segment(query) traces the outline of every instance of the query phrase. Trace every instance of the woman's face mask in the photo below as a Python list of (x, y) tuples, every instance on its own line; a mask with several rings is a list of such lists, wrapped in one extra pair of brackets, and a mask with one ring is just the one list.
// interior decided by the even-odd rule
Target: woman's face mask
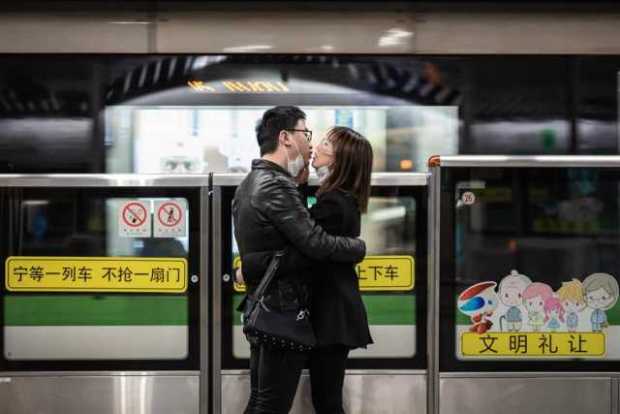
[(327, 177), (331, 171), (331, 167), (333, 164), (335, 156), (335, 151), (332, 141), (325, 137), (317, 147), (314, 154), (314, 158), (312, 164), (315, 169), (317, 174), (319, 178), (320, 183), (324, 182)]

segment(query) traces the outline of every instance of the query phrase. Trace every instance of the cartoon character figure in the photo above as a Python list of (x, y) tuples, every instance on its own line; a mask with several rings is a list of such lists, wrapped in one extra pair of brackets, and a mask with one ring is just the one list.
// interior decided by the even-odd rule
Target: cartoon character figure
[(545, 320), (550, 331), (553, 332), (557, 331), (561, 326), (560, 322), (564, 322), (564, 317), (565, 311), (559, 299), (553, 296), (546, 299), (544, 304)]
[(464, 314), (470, 317), (472, 324), (469, 330), (481, 334), (489, 330), (493, 324), (490, 319), (499, 302), (495, 289), (497, 283), (488, 281), (486, 282), (481, 282), (471, 286), (461, 293), (458, 299), (457, 305), (459, 310)]
[(585, 309), (586, 305), (584, 294), (583, 286), (580, 281), (576, 279), (573, 279), (569, 282), (563, 282), (557, 294), (566, 312), (566, 324), (568, 332), (576, 332), (579, 322), (579, 313)]
[(499, 300), (509, 308), (504, 315), (500, 317), (500, 330), (504, 332), (504, 320), (507, 324), (507, 330), (510, 332), (517, 332), (521, 330), (523, 317), (520, 307), (523, 302), (523, 293), (527, 287), (531, 284), (531, 280), (527, 276), (520, 274), (515, 270), (512, 270), (511, 273), (502, 279), (499, 285)]
[(538, 332), (545, 323), (544, 312), (544, 304), (547, 299), (553, 296), (553, 290), (546, 284), (538, 282), (533, 282), (524, 291), (523, 296), (525, 307), (528, 313), (528, 323), (534, 332)]
[(594, 310), (591, 315), (592, 332), (601, 332), (603, 328), (608, 326), (607, 316), (605, 311), (610, 309), (615, 305), (618, 300), (619, 292), (619, 288), (618, 283), (614, 277), (606, 273), (595, 273), (587, 276), (583, 283), (583, 287), (585, 294), (585, 299), (587, 306)]

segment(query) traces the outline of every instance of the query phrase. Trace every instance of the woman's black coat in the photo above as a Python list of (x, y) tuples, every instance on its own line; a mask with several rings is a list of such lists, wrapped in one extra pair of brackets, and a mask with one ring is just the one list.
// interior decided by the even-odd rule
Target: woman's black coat
[[(355, 265), (326, 261), (315, 264), (312, 274), (312, 295), (311, 318), (319, 345), (344, 345), (352, 348), (365, 347), (373, 342), (369, 330), (366, 310), (360, 294), (358, 281), (355, 269)], [(311, 214), (318, 224), (329, 234), (350, 237), (360, 237), (361, 217), (356, 199), (350, 194), (343, 191), (335, 190), (320, 195), (316, 203), (311, 209)]]

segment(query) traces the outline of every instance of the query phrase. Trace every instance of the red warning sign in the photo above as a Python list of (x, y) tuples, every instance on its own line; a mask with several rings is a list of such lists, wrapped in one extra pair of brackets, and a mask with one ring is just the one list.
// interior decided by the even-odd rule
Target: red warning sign
[(122, 212), (122, 219), (127, 226), (134, 227), (138, 227), (144, 224), (146, 220), (148, 214), (144, 206), (140, 203), (132, 202), (125, 205)]
[(154, 236), (163, 238), (170, 237), (186, 237), (186, 222), (187, 202), (183, 199), (176, 199), (174, 200), (164, 200), (155, 202), (155, 211)]
[(165, 202), (159, 206), (157, 215), (159, 223), (160, 224), (167, 227), (173, 227), (177, 225), (182, 221), (183, 211), (178, 203), (174, 202)]
[(150, 205), (145, 202), (137, 200), (131, 200), (123, 203), (119, 208), (118, 222), (119, 224), (119, 235), (122, 237), (151, 237), (151, 220)]

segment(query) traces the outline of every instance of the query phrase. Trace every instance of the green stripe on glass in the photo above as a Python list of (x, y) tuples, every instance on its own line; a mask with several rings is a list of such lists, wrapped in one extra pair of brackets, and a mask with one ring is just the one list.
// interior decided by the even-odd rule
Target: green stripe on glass
[[(415, 295), (405, 294), (378, 294), (376, 295), (362, 295), (367, 310), (368, 320), (370, 325), (415, 325), (415, 321), (416, 317), (415, 312), (416, 307), (415, 303)], [(243, 297), (240, 293), (233, 296), (233, 310), (236, 310)], [(238, 312), (234, 312), (235, 317), (233, 319), (235, 325), (241, 325), (241, 321)]]
[(368, 314), (368, 320), (370, 325), (416, 325), (416, 300), (415, 295), (405, 294), (387, 294), (385, 295), (362, 295)]
[(4, 326), (112, 326), (135, 325), (188, 325), (188, 301), (187, 296), (157, 295), (13, 295), (4, 296)]

